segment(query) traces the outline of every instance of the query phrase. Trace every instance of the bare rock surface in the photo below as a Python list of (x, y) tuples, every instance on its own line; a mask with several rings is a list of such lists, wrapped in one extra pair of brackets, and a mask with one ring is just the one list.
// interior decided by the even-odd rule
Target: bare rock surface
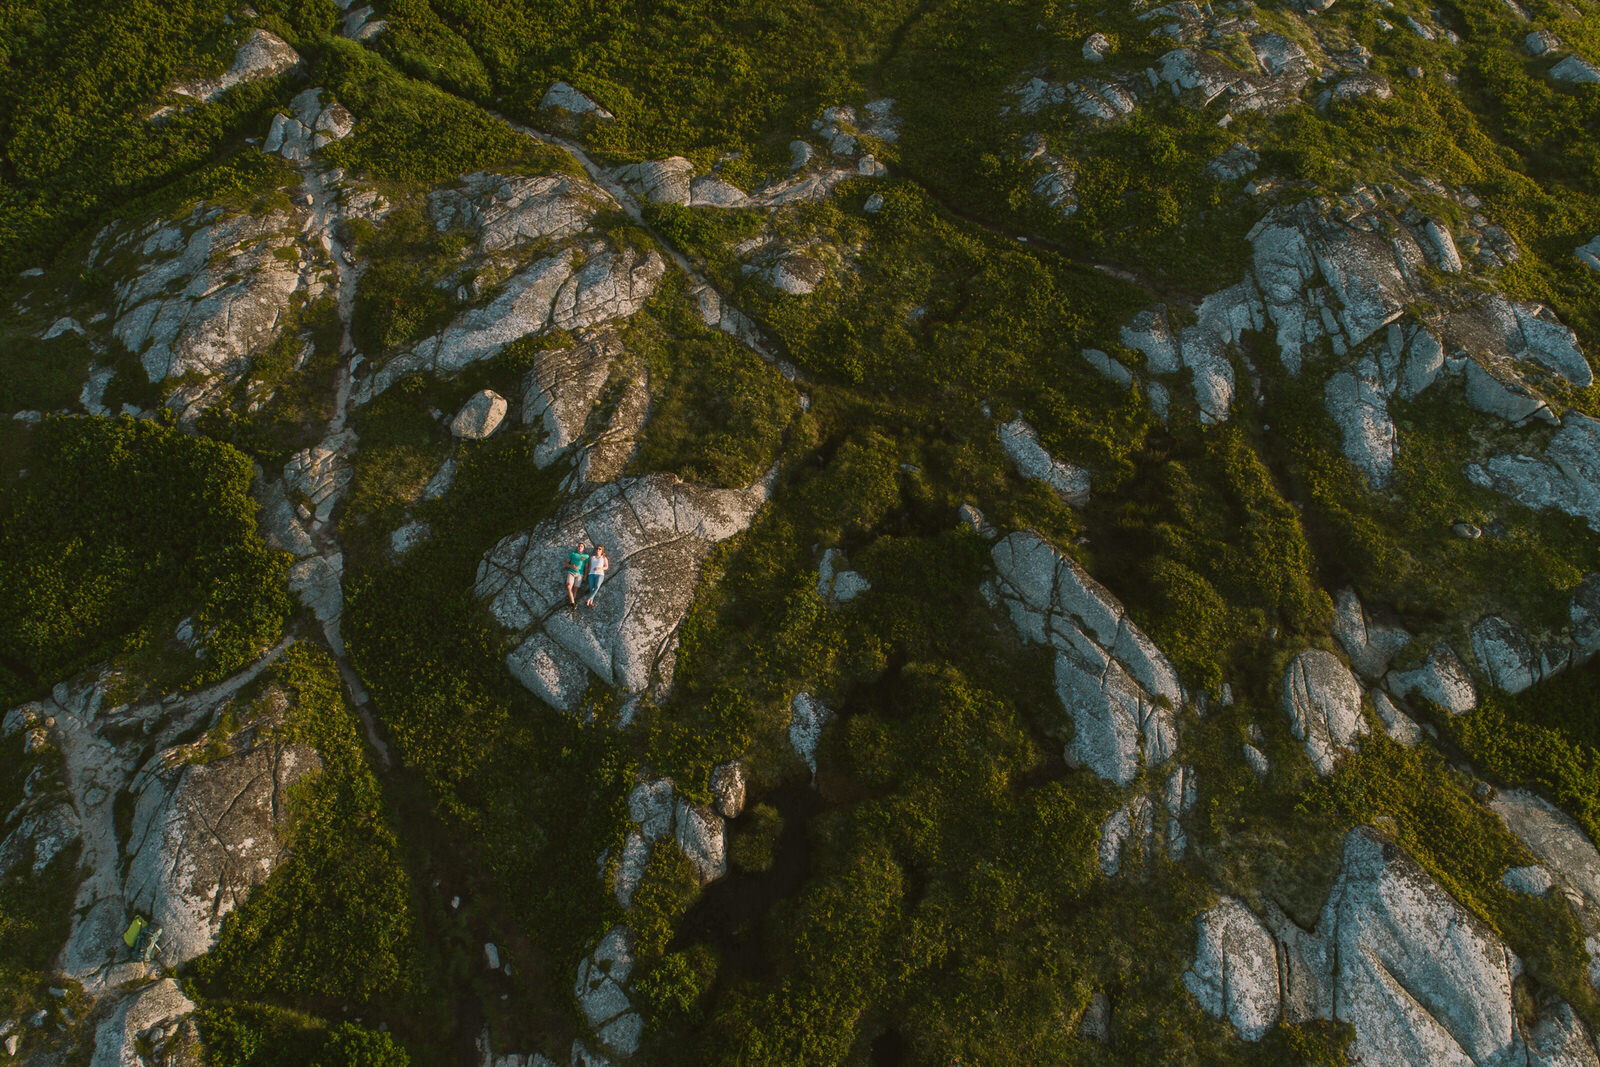
[(1361, 712), (1361, 688), (1347, 667), (1332, 653), (1319, 649), (1306, 649), (1292, 660), (1282, 683), (1282, 703), (1295, 737), (1303, 742), (1313, 765), (1319, 774), (1326, 775), (1332, 772), (1341, 753), (1369, 730)]
[(298, 53), (278, 36), (264, 29), (255, 29), (239, 47), (229, 68), (219, 76), (196, 79), (180, 83), (171, 88), (172, 92), (206, 101), (214, 100), (235, 86), (249, 82), (274, 77), (298, 65), (301, 61)]
[(540, 108), (557, 108), (579, 115), (591, 114), (600, 119), (608, 120), (614, 118), (613, 114), (597, 104), (590, 98), (564, 81), (557, 80), (540, 100)]
[(1581, 894), (1595, 907), (1600, 907), (1600, 853), (1575, 820), (1540, 797), (1524, 790), (1500, 789), (1489, 802), (1490, 807), (1536, 858), (1565, 883)]
[(1137, 771), (1141, 757), (1151, 765), (1163, 763), (1174, 753), (1177, 741), (1175, 714), (1184, 704), (1184, 694), (1170, 661), (1127, 616), (1120, 602), (1080, 566), (1033, 532), (1018, 532), (1001, 539), (991, 551), (997, 572), (995, 602), (1004, 604), (1024, 639), (1056, 648), (1055, 677), (1058, 696), (1074, 721), (1075, 735), (1067, 749), (1068, 760), (1120, 785), (1129, 783)]
[(460, 228), (476, 234), (475, 249), (481, 254), (495, 254), (538, 241), (570, 237), (584, 230), (598, 210), (615, 206), (611, 197), (592, 183), (570, 175), (504, 176), (481, 171), (464, 176), (456, 187), (429, 193), (427, 206), (434, 224), (442, 232)]
[(1405, 671), (1391, 671), (1386, 680), (1387, 687), (1397, 696), (1403, 698), (1414, 696), (1430, 701), (1454, 715), (1472, 711), (1477, 705), (1477, 692), (1467, 669), (1449, 646), (1441, 644), (1435, 647), (1422, 665)]
[(94, 1052), (89, 1067), (145, 1067), (169, 1061), (162, 1053), (177, 1030), (179, 1021), (194, 1011), (195, 1006), (173, 978), (162, 978), (123, 996), (95, 1031)]
[(627, 992), (634, 963), (632, 934), (626, 927), (618, 926), (609, 931), (585, 959), (581, 961), (574, 987), (574, 995), (585, 1018), (602, 1043), (622, 1055), (630, 1055), (636, 1051), (643, 1031), (643, 1018), (633, 1007)]
[(1275, 941), (1263, 924), (1239, 898), (1227, 896), (1197, 920), (1198, 938), (1195, 961), (1183, 975), (1183, 982), (1207, 1014), (1216, 1019), (1226, 1019), (1246, 1041), (1258, 1041), (1277, 1021), (1280, 1011), (1280, 993)]
[(416, 345), (411, 352), (395, 357), (372, 377), (365, 399), (379, 394), (403, 376), (425, 370), (448, 376), (496, 354), (508, 343), (552, 328), (576, 331), (634, 314), (654, 292), (666, 271), (665, 261), (654, 250), (643, 254), (631, 249), (598, 253), (579, 268), (570, 249), (539, 260), (510, 277), (498, 295), (486, 305), (466, 311), (444, 331)]
[(1494, 1067), (1505, 1064), (1589, 1062), (1562, 1055), (1576, 1048), (1593, 1048), (1593, 1036), (1559, 999), (1546, 1003), (1538, 1019), (1524, 1031), (1511, 990), (1523, 965), (1485, 924), (1460, 906), (1397, 846), (1365, 827), (1346, 835), (1342, 867), (1312, 933), (1301, 929), (1273, 906), (1262, 921), (1241, 902), (1227, 900), (1201, 918), (1196, 962), (1184, 981), (1210, 1015), (1229, 1019), (1244, 1038), (1259, 1037), (1281, 1015), (1291, 1021), (1328, 1017), (1350, 1024), (1354, 1031), (1349, 1061), (1360, 1066), (1453, 1064)]
[(816, 755), (823, 728), (832, 716), (832, 711), (810, 694), (802, 692), (797, 694), (791, 703), (791, 718), (788, 730), (788, 736), (791, 746), (814, 776), (817, 768)]
[(322, 767), (318, 754), (306, 745), (266, 741), (211, 762), (190, 762), (198, 753), (187, 747), (158, 757), (135, 777), (131, 787), (137, 799), (129, 840), (125, 892), (130, 907), (164, 926), (164, 955), (174, 966), (204, 953), (214, 942), (224, 918), (272, 871), (282, 857), (281, 831), (286, 821), (286, 792), (291, 786)]
[(1570, 662), (1570, 652), (1558, 647), (1536, 649), (1527, 634), (1500, 616), (1488, 616), (1473, 626), (1471, 633), (1473, 652), (1479, 667), (1488, 677), (1491, 684), (1509, 693), (1520, 693), (1540, 681), (1563, 670)]
[(1370, 680), (1380, 679), (1388, 669), (1391, 658), (1411, 641), (1411, 637), (1402, 627), (1377, 622), (1370, 617), (1353, 589), (1344, 588), (1333, 596), (1335, 610), (1333, 632), (1358, 674)]
[(1600, 531), (1600, 422), (1578, 412), (1568, 412), (1541, 457), (1503, 453), (1491, 457), (1482, 463), (1469, 463), (1463, 469), (1466, 478), (1475, 485), (1496, 490), (1531, 508), (1552, 508), (1585, 520), (1592, 530)]
[[(717, 543), (744, 529), (767, 498), (768, 486), (763, 481), (739, 490), (703, 489), (660, 474), (625, 479), (602, 486), (577, 499), (527, 533), (506, 537), (486, 555), (477, 572), (476, 589), (500, 623), (521, 636), (521, 643), (506, 661), (518, 680), (556, 709), (574, 712), (591, 675), (631, 695), (662, 694), (670, 687), (678, 628), (692, 598), (703, 559)], [(578, 541), (605, 545), (613, 563), (593, 608), (569, 608), (564, 587), (565, 557)]]
[(546, 435), (534, 450), (534, 462), (541, 468), (548, 466), (578, 443), (610, 375), (613, 362), (625, 353), (620, 338), (608, 331), (585, 337), (574, 346), (540, 351), (523, 383), (523, 418), (526, 423), (542, 425)]
[[(112, 335), (139, 358), (150, 383), (192, 376), (201, 384), (181, 387), (175, 398), (177, 405), (203, 407), (248, 370), (250, 358), (276, 340), (285, 309), (296, 292), (313, 291), (313, 253), (299, 244), (301, 220), (289, 212), (227, 216), (220, 210), (201, 206), (182, 222), (161, 223), (146, 229), (133, 248), (141, 261), (136, 271), (117, 285)], [(295, 250), (289, 259), (277, 255), (280, 247)]]
[(499, 428), (508, 410), (508, 404), (505, 398), (492, 390), (484, 389), (475, 394), (466, 401), (451, 422), (450, 428), (453, 436), (466, 440), (479, 440), (489, 437)]
[(1056, 459), (1043, 447), (1035, 430), (1027, 421), (1019, 417), (999, 427), (998, 434), (1002, 447), (1021, 475), (1025, 478), (1044, 482), (1071, 505), (1082, 506), (1088, 503), (1091, 486), (1091, 476), (1089, 470)]
[(1154, 807), (1147, 797), (1135, 796), (1111, 813), (1102, 826), (1097, 851), (1101, 872), (1107, 876), (1116, 875), (1121, 869), (1125, 858), (1136, 852), (1144, 853), (1146, 860), (1150, 860), (1154, 839)]

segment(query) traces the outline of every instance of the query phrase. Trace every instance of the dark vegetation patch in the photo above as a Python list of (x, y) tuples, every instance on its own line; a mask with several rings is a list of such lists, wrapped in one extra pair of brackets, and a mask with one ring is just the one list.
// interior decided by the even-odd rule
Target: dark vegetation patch
[[(275, 639), (290, 610), (282, 578), (285, 560), (261, 541), (256, 530), (257, 505), (248, 492), (252, 473), (249, 460), (232, 447), (149, 421), (47, 418), (32, 434), (24, 473), (4, 487), (0, 546), (0, 704), (11, 705), (94, 662), (110, 659), (135, 665), (159, 690), (214, 681), (241, 667)], [(190, 617), (206, 651), (199, 657), (174, 643), (173, 632), (184, 617)]]

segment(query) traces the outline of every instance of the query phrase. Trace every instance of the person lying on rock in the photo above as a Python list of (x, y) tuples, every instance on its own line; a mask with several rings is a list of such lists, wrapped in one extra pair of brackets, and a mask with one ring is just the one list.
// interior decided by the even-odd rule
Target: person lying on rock
[(604, 580), (609, 563), (609, 559), (604, 546), (596, 544), (593, 555), (589, 558), (588, 579), (588, 597), (585, 605), (591, 608), (594, 604), (594, 600)]
[(586, 551), (586, 545), (581, 539), (569, 554), (566, 561), (566, 589), (569, 599), (569, 604), (576, 607), (576, 592), (579, 582), (584, 578), (590, 558)]

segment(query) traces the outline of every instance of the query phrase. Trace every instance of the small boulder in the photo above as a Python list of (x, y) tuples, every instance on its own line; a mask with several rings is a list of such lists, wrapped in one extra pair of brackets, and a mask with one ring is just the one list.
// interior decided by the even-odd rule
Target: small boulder
[(1325, 776), (1332, 772), (1342, 751), (1369, 730), (1361, 713), (1361, 688), (1348, 668), (1332, 653), (1319, 649), (1307, 649), (1298, 654), (1291, 663), (1283, 681), (1282, 703), (1296, 738), (1302, 740), (1317, 772)]
[(1023, 477), (1044, 482), (1057, 492), (1067, 503), (1082, 506), (1088, 503), (1092, 477), (1087, 469), (1057, 460), (1044, 449), (1034, 428), (1025, 420), (1020, 417), (999, 427), (998, 434), (1002, 447)]
[(454, 436), (467, 440), (479, 440), (490, 437), (501, 424), (509, 407), (506, 399), (491, 390), (485, 389), (469, 398), (451, 422), (451, 431)]
[(1477, 693), (1468, 671), (1449, 645), (1440, 644), (1430, 652), (1425, 663), (1418, 667), (1404, 671), (1391, 671), (1387, 677), (1387, 687), (1397, 696), (1403, 698), (1415, 696), (1431, 701), (1453, 715), (1461, 714), (1472, 710), (1477, 706)]
[(1154, 807), (1147, 797), (1135, 796), (1111, 813), (1103, 824), (1097, 851), (1101, 870), (1107, 877), (1119, 873), (1125, 855), (1136, 850), (1142, 852), (1147, 860), (1151, 858), (1149, 849), (1153, 839), (1153, 823)]
[(1550, 873), (1581, 894), (1595, 907), (1600, 907), (1600, 853), (1578, 823), (1564, 812), (1535, 794), (1520, 789), (1501, 789), (1489, 802), (1489, 807)]
[(728, 820), (736, 818), (743, 812), (746, 796), (746, 786), (742, 764), (738, 760), (716, 765), (711, 775), (710, 786), (717, 812)]
[(1550, 69), (1549, 76), (1554, 81), (1569, 84), (1600, 84), (1600, 68), (1591, 62), (1575, 54), (1570, 54)]
[(1333, 597), (1335, 609), (1333, 633), (1345, 651), (1357, 673), (1368, 679), (1375, 680), (1382, 677), (1387, 670), (1391, 658), (1411, 640), (1411, 636), (1401, 627), (1377, 622), (1369, 617), (1355, 591), (1347, 587), (1337, 592)]
[(802, 692), (796, 695), (791, 705), (791, 719), (788, 731), (788, 736), (792, 747), (814, 776), (817, 769), (816, 754), (823, 727), (831, 716), (831, 711), (808, 693)]
[(1227, 896), (1197, 920), (1198, 938), (1195, 963), (1182, 976), (1185, 985), (1210, 1017), (1228, 1021), (1244, 1040), (1259, 1041), (1276, 1022), (1281, 1008), (1276, 946), (1272, 935), (1250, 909), (1237, 897)]
[(300, 57), (294, 49), (275, 34), (263, 29), (255, 29), (237, 50), (234, 59), (228, 70), (216, 77), (196, 79), (173, 86), (170, 91), (205, 101), (214, 100), (237, 85), (273, 77), (299, 65)]
[(1554, 884), (1553, 879), (1548, 870), (1539, 865), (1510, 867), (1502, 876), (1502, 884), (1513, 892), (1536, 897), (1541, 897), (1547, 894)]
[(675, 156), (662, 160), (646, 161), (621, 168), (616, 176), (624, 182), (639, 189), (646, 199), (653, 203), (689, 205), (691, 193), (691, 179), (695, 169), (692, 161), (680, 156)]
[(1111, 43), (1105, 34), (1097, 32), (1091, 34), (1086, 38), (1082, 47), (1082, 55), (1085, 61), (1093, 63), (1100, 63), (1111, 50)]
[(1545, 55), (1560, 50), (1562, 46), (1562, 40), (1550, 30), (1536, 30), (1526, 35), (1523, 42), (1524, 49), (1528, 55), (1536, 57)]
[(556, 81), (540, 101), (540, 108), (553, 108), (567, 111), (575, 115), (592, 115), (597, 119), (608, 120), (615, 118), (612, 114), (587, 96), (564, 81)]

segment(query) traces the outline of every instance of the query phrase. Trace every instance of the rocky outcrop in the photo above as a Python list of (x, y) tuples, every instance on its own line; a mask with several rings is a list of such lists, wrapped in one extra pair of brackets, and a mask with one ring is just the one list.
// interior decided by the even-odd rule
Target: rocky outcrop
[[(138, 358), (152, 384), (172, 378), (193, 378), (174, 393), (172, 404), (191, 417), (217, 399), (223, 389), (248, 371), (251, 357), (275, 341), (285, 311), (296, 292), (313, 299), (322, 290), (318, 255), (299, 241), (300, 217), (283, 211), (264, 216), (227, 215), (220, 209), (199, 207), (183, 222), (158, 224), (110, 245), (108, 251), (132, 248), (142, 262), (134, 274), (117, 285), (113, 336)], [(279, 254), (280, 248), (293, 251), (287, 258)]]
[(1526, 633), (1499, 616), (1489, 616), (1475, 624), (1471, 632), (1473, 653), (1479, 667), (1488, 677), (1491, 684), (1509, 693), (1520, 693), (1540, 681), (1563, 670), (1570, 663), (1571, 657), (1568, 651), (1558, 646), (1536, 649)]
[(1241, 71), (1209, 53), (1189, 48), (1178, 48), (1163, 55), (1153, 68), (1154, 84), (1166, 84), (1176, 97), (1191, 93), (1197, 106), (1216, 104), (1230, 113), (1282, 110), (1298, 103), (1299, 95), (1315, 74), (1316, 68), (1298, 45), (1281, 35), (1268, 33), (1250, 37), (1250, 45), (1258, 63), (1259, 72)]
[(1463, 468), (1464, 475), (1472, 484), (1497, 491), (1528, 507), (1552, 508), (1585, 520), (1592, 530), (1600, 531), (1600, 422), (1578, 412), (1569, 411), (1547, 445), (1542, 457), (1505, 454), (1494, 455), (1482, 463), (1468, 463)]
[[(64, 802), (83, 846), (78, 858), (83, 877), (76, 894), (71, 932), (56, 967), (92, 995), (146, 975), (146, 965), (128, 958), (120, 937), (135, 907), (164, 924), (163, 958), (172, 964), (205, 950), (227, 910), (269, 873), (280, 849), (273, 831), (282, 819), (281, 788), (316, 767), (315, 753), (297, 748), (289, 760), (264, 758), (271, 752), (282, 758), (290, 747), (248, 731), (181, 744), (177, 740), (217, 721), (237, 690), (251, 682), (288, 646), (286, 641), (244, 672), (206, 690), (142, 704), (107, 707), (105, 699), (121, 680), (112, 673), (82, 685), (57, 684), (49, 699), (10, 711), (3, 722), (12, 735), (37, 729), (58, 752), (63, 794), (39, 792), (14, 818)], [(126, 791), (136, 800), (130, 833), (126, 814), (118, 818), (116, 798)], [(208, 763), (191, 762), (209, 743), (226, 745), (221, 757)], [(13, 827), (2, 850), (19, 847)]]
[(1066, 751), (1068, 760), (1122, 786), (1136, 774), (1141, 757), (1151, 765), (1166, 762), (1177, 746), (1176, 713), (1184, 704), (1184, 694), (1169, 660), (1127, 616), (1119, 601), (1080, 566), (1033, 532), (1018, 532), (1001, 539), (991, 551), (998, 577), (988, 592), (996, 606), (1003, 604), (1025, 640), (1054, 647), (1056, 692), (1074, 722), (1075, 734)]
[(277, 154), (290, 161), (308, 160), (313, 151), (333, 142), (350, 136), (355, 126), (354, 116), (341, 104), (323, 105), (321, 89), (311, 88), (297, 95), (291, 103), (291, 115), (279, 114), (275, 116), (262, 147), (263, 152)]
[[(635, 826), (627, 834), (612, 876), (611, 887), (619, 905), (626, 909), (631, 907), (632, 897), (643, 877), (654, 847), (663, 840), (673, 840), (688, 861), (697, 880), (703, 885), (723, 877), (727, 870), (724, 818), (732, 818), (726, 812), (702, 807), (677, 794), (671, 778), (655, 778), (640, 782), (629, 795), (629, 814)], [(733, 790), (725, 779), (722, 793), (717, 794), (719, 806), (726, 809), (730, 806), (723, 802)], [(743, 777), (738, 780), (737, 798), (743, 806)]]
[(831, 548), (824, 551), (818, 570), (818, 594), (828, 602), (836, 604), (850, 601), (871, 589), (871, 582), (858, 572), (840, 567), (841, 553), (836, 549)]
[(533, 368), (525, 378), (522, 413), (525, 423), (542, 425), (544, 436), (534, 451), (534, 462), (541, 468), (547, 467), (577, 443), (608, 379), (612, 361), (624, 350), (615, 335), (608, 332), (585, 339), (575, 346), (541, 351), (536, 355)]
[(1087, 469), (1057, 460), (1044, 449), (1034, 428), (1025, 420), (1020, 417), (998, 427), (998, 436), (1002, 447), (1021, 475), (1025, 478), (1044, 482), (1068, 503), (1078, 507), (1088, 503), (1091, 486), (1091, 475)]
[(1385, 681), (1390, 691), (1400, 698), (1417, 697), (1427, 700), (1454, 715), (1473, 710), (1477, 705), (1477, 693), (1467, 669), (1449, 646), (1441, 644), (1432, 650), (1423, 664), (1412, 669), (1391, 671)]
[(551, 108), (563, 110), (575, 115), (593, 115), (596, 119), (611, 120), (614, 116), (587, 96), (564, 81), (557, 80), (540, 100), (540, 109)]
[(691, 161), (681, 156), (675, 156), (660, 160), (650, 160), (625, 166), (615, 172), (615, 177), (652, 203), (688, 206), (691, 194), (690, 184), (695, 168)]
[(832, 716), (832, 711), (807, 692), (799, 692), (791, 703), (791, 717), (788, 729), (788, 738), (795, 753), (803, 761), (814, 777), (817, 769), (817, 751), (824, 726)]
[(468, 398), (451, 422), (450, 429), (453, 436), (466, 440), (480, 440), (489, 437), (498, 429), (505, 417), (508, 407), (506, 399), (493, 391), (485, 389)]
[(1391, 658), (1413, 639), (1401, 626), (1376, 621), (1370, 617), (1353, 589), (1344, 588), (1333, 596), (1335, 610), (1333, 632), (1358, 674), (1375, 682), (1387, 672)]
[(287, 819), (286, 794), (290, 787), (322, 767), (316, 751), (304, 745), (263, 739), (229, 755), (206, 762), (203, 747), (184, 747), (159, 756), (139, 772), (130, 788), (137, 802), (127, 845), (128, 861), (125, 889), (128, 906), (163, 926), (162, 956), (173, 967), (205, 953), (213, 943), (224, 919), (275, 868), (283, 853), (281, 833)]
[(1600, 908), (1600, 852), (1575, 820), (1537, 795), (1519, 789), (1504, 789), (1496, 792), (1488, 804), (1506, 826), (1549, 871), (1596, 908)]
[(1201, 918), (1196, 962), (1184, 981), (1210, 1015), (1229, 1019), (1245, 1038), (1258, 1038), (1277, 1020), (1335, 1019), (1354, 1028), (1350, 1062), (1365, 1067), (1451, 1063), (1481, 1067), (1524, 1062), (1589, 1062), (1560, 1058), (1562, 1049), (1593, 1047), (1593, 1036), (1562, 1002), (1551, 1000), (1534, 1024), (1523, 1029), (1511, 988), (1523, 965), (1484, 923), (1461, 907), (1397, 847), (1365, 827), (1346, 836), (1342, 866), (1313, 933), (1302, 930), (1273, 906), (1260, 917), (1231, 897)]
[(1317, 773), (1327, 775), (1333, 771), (1342, 752), (1368, 731), (1361, 709), (1361, 688), (1347, 667), (1332, 653), (1319, 649), (1308, 649), (1299, 653), (1291, 662), (1282, 683), (1282, 704), (1290, 720), (1292, 734), (1303, 743)]
[(197, 1036), (187, 1018), (195, 1007), (173, 978), (162, 978), (122, 997), (95, 1031), (95, 1048), (89, 1067), (149, 1067), (200, 1062), (198, 1056), (191, 1060), (180, 1057), (179, 1045), (197, 1046)]
[(1258, 1041), (1278, 1020), (1281, 1007), (1276, 945), (1269, 931), (1241, 900), (1228, 895), (1197, 919), (1198, 938), (1195, 961), (1183, 975), (1184, 984), (1207, 1014), (1216, 1019), (1227, 1020), (1246, 1041)]
[(1124, 859), (1134, 853), (1142, 853), (1147, 861), (1152, 858), (1150, 853), (1154, 838), (1154, 805), (1145, 796), (1135, 796), (1111, 813), (1102, 825), (1097, 851), (1101, 872), (1108, 876), (1116, 875), (1121, 870)]
[(610, 196), (591, 183), (571, 175), (507, 176), (477, 171), (462, 177), (456, 187), (428, 194), (428, 211), (438, 231), (464, 230), (475, 235), (474, 250), (481, 255), (494, 255), (543, 240), (563, 239), (582, 232), (600, 209), (616, 206)]
[(1554, 81), (1575, 85), (1600, 84), (1600, 68), (1588, 60), (1575, 54), (1570, 54), (1550, 68), (1549, 77)]
[[(745, 528), (768, 496), (765, 482), (737, 490), (704, 489), (658, 474), (615, 481), (575, 500), (530, 531), (505, 538), (487, 554), (479, 567), (475, 587), (499, 622), (522, 638), (506, 661), (517, 679), (554, 708), (574, 713), (591, 675), (629, 696), (627, 715), (646, 692), (660, 696), (670, 687), (678, 628), (693, 595), (702, 562), (713, 546)], [(578, 541), (606, 546), (613, 565), (593, 608), (569, 609), (563, 579), (565, 556)]]
[(585, 1018), (601, 1043), (622, 1055), (630, 1055), (636, 1051), (643, 1031), (643, 1018), (633, 1007), (627, 993), (627, 986), (633, 969), (632, 934), (625, 926), (612, 928), (580, 964), (573, 993)]
[(267, 30), (255, 29), (239, 47), (229, 68), (218, 76), (194, 79), (172, 86), (171, 92), (205, 101), (214, 100), (237, 85), (277, 76), (299, 65), (300, 57), (294, 49), (279, 37)]
[(497, 297), (484, 306), (467, 311), (441, 333), (418, 344), (411, 352), (394, 358), (372, 377), (367, 396), (375, 396), (401, 377), (424, 370), (447, 376), (498, 353), (508, 343), (552, 327), (575, 331), (635, 314), (653, 292), (665, 273), (665, 262), (655, 250), (644, 254), (630, 249), (600, 252), (578, 268), (571, 250), (541, 259), (510, 277)]

